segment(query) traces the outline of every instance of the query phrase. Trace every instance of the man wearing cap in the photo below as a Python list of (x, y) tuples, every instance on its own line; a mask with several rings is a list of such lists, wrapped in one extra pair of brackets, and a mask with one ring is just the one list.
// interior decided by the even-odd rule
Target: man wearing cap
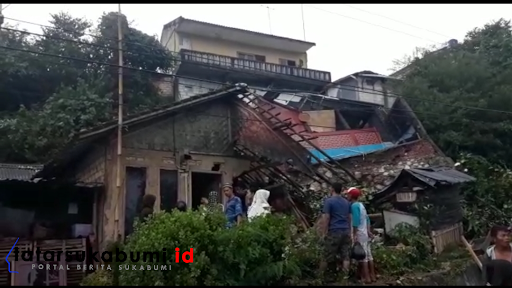
[(358, 188), (352, 187), (347, 190), (348, 199), (351, 201), (351, 209), (353, 233), (353, 239), (361, 244), (366, 254), (366, 258), (360, 261), (359, 266), (360, 276), (365, 283), (370, 283), (376, 281), (375, 271), (373, 259), (370, 246), (370, 242), (372, 235), (370, 231), (370, 221), (366, 210), (363, 204), (358, 201), (362, 193)]
[(241, 223), (243, 214), (242, 203), (241, 199), (234, 195), (233, 188), (232, 184), (224, 184), (222, 187), (222, 193), (226, 196), (228, 200), (227, 200), (225, 209), (225, 213), (227, 220), (227, 227), (230, 228), (237, 225)]

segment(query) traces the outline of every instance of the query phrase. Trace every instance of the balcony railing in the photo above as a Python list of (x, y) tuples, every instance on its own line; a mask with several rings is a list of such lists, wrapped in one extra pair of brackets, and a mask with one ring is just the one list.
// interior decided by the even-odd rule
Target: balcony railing
[(225, 56), (202, 52), (181, 49), (179, 53), (181, 58), (182, 62), (194, 62), (210, 66), (218, 66), (230, 69), (244, 69), (284, 75), (304, 78), (321, 81), (330, 82), (331, 78), (330, 72), (321, 71), (277, 64), (248, 60)]

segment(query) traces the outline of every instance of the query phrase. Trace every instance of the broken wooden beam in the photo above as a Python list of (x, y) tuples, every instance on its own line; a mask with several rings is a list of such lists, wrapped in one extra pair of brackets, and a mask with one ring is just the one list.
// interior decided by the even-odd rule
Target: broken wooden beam
[(478, 266), (482, 271), (483, 267), (482, 263), (479, 258), (474, 251), (472, 247), (463, 235), (462, 235), (461, 239), (463, 244), (470, 254), (473, 260)]

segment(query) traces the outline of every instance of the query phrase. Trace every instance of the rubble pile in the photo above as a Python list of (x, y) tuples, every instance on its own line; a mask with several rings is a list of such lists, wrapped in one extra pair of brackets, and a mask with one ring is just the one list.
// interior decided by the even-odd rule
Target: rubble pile
[[(371, 193), (382, 189), (391, 183), (403, 169), (418, 168), (426, 168), (434, 166), (452, 166), (453, 164), (449, 158), (436, 154), (428, 142), (422, 140), (417, 142), (397, 147), (383, 151), (367, 155), (363, 155), (342, 160), (340, 162), (344, 167), (351, 171), (364, 187), (368, 188)], [(329, 188), (326, 183), (318, 183), (306, 177), (296, 176), (293, 180), (312, 191), (319, 192)], [(331, 169), (340, 173), (334, 173), (324, 167), (316, 167), (317, 171), (333, 182), (341, 181), (337, 175), (344, 175), (343, 170), (333, 167)]]

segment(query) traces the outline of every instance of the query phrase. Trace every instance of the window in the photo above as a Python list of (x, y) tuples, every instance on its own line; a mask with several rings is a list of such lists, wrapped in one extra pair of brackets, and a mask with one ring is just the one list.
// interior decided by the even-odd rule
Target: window
[(260, 62), (264, 62), (266, 61), (266, 57), (261, 55), (251, 54), (244, 53), (238, 52), (238, 58), (246, 60), (256, 61)]
[(296, 67), (296, 62), (294, 60), (282, 59), (280, 57), (279, 62), (279, 64), (282, 65)]

